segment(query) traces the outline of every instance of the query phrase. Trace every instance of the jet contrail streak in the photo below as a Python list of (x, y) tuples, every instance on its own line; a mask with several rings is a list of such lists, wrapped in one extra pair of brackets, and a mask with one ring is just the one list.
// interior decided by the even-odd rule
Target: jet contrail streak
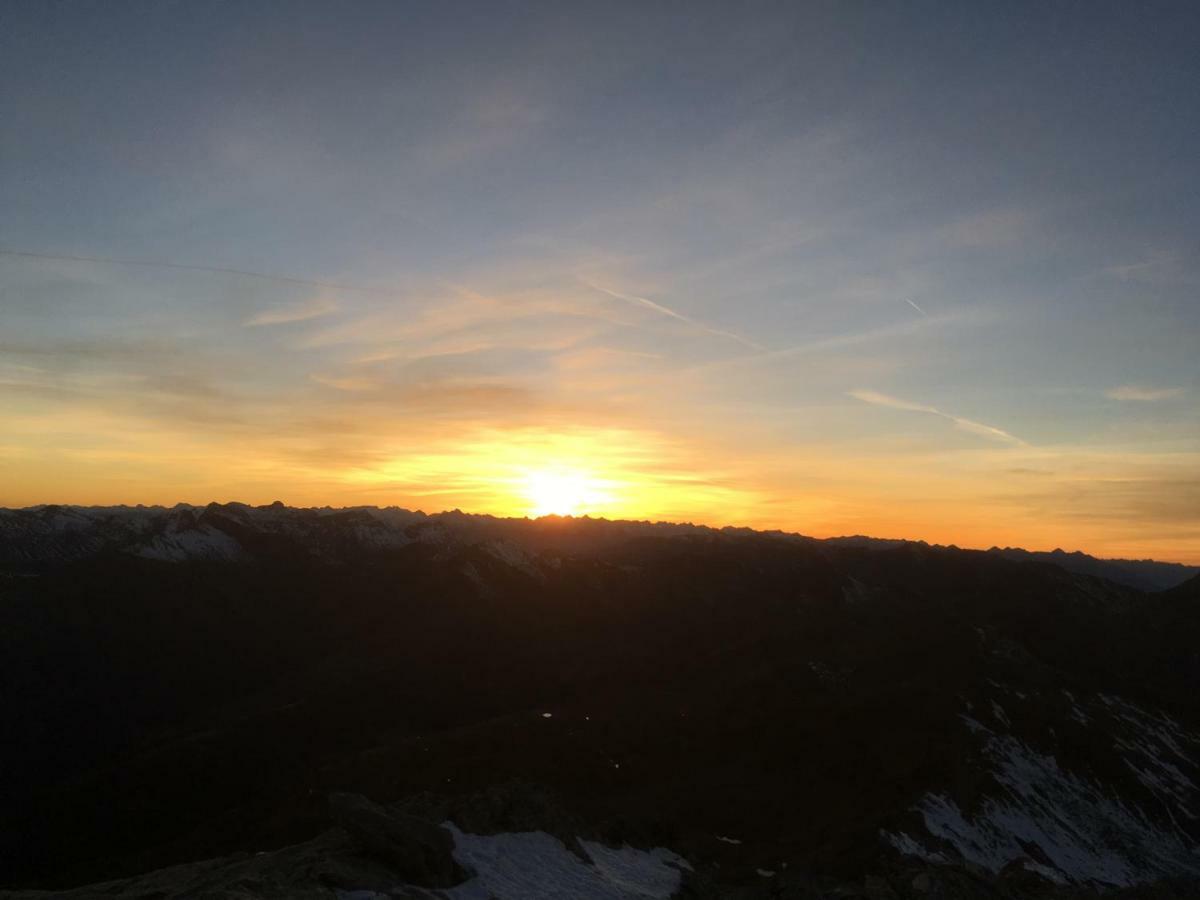
[(710, 334), (730, 339), (759, 352), (768, 352), (766, 347), (738, 334), (708, 325), (646, 298), (614, 291), (600, 286), (592, 284), (592, 288), (610, 296), (635, 305), (639, 305), (652, 310), (662, 315), (679, 320), (697, 329)]
[(931, 414), (950, 421), (958, 428), (977, 435), (1024, 447), (1029, 446), (1025, 441), (1000, 428), (949, 413), (930, 405), (912, 402), (871, 390), (859, 389), (848, 391), (849, 396), (867, 403), (907, 411)]

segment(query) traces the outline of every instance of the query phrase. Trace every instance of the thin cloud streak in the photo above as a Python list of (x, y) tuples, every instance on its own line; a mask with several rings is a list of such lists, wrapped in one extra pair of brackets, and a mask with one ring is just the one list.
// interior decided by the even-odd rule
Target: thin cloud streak
[(1183, 387), (1150, 388), (1133, 385), (1123, 385), (1111, 389), (1105, 392), (1105, 396), (1111, 399), (1144, 402), (1155, 402), (1180, 396), (1184, 391)]
[(912, 300), (906, 298), (906, 303), (907, 303), (922, 316), (928, 318), (927, 313), (916, 303)]
[(278, 307), (260, 312), (244, 322), (244, 327), (253, 327), (283, 324), (305, 321), (321, 317), (332, 313), (338, 310), (338, 304), (332, 300), (322, 299), (316, 299), (306, 303), (283, 307)]
[(587, 284), (592, 288), (614, 298), (647, 308), (664, 316), (672, 318), (685, 323), (694, 328), (709, 334), (730, 339), (761, 353), (769, 352), (766, 347), (754, 341), (736, 333), (714, 327), (685, 315), (646, 298), (611, 290), (595, 284)]
[(973, 434), (1018, 446), (1028, 446), (1026, 442), (1010, 433), (999, 428), (945, 412), (933, 406), (907, 401), (878, 392), (865, 389), (857, 389), (848, 392), (849, 396), (870, 404), (901, 410), (931, 414), (952, 422), (956, 427)]
[(928, 327), (948, 325), (967, 318), (960, 314), (944, 314), (923, 319), (911, 319), (900, 323), (818, 339), (802, 344), (769, 351), (753, 356), (744, 356), (712, 361), (691, 367), (688, 372), (707, 372), (748, 365), (774, 362), (802, 356), (866, 344), (891, 338), (908, 336), (921, 331)]

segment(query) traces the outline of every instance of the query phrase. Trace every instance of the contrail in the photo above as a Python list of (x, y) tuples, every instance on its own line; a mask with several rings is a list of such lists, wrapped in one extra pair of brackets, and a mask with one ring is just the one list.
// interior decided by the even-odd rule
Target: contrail
[(906, 298), (906, 302), (919, 313), (924, 317), (928, 317), (925, 311), (916, 303), (912, 300)]
[(717, 336), (728, 338), (759, 352), (768, 352), (766, 347), (736, 333), (716, 328), (700, 321), (693, 319), (667, 307), (643, 297), (614, 291), (594, 284), (588, 284), (594, 289), (615, 298), (650, 309), (662, 315), (679, 320), (698, 330)]
[(849, 396), (870, 404), (907, 411), (931, 414), (952, 422), (959, 429), (984, 437), (1023, 447), (1029, 446), (1025, 441), (1000, 428), (952, 414), (930, 405), (912, 402), (871, 390), (862, 389), (848, 391)]
[(230, 275), (273, 282), (337, 290), (343, 290), (389, 296), (400, 296), (399, 292), (382, 288), (336, 282), (324, 281), (217, 266), (128, 258), (99, 257), (75, 255), (43, 253), (8, 249), (0, 249), (0, 256), (27, 258), (54, 261), (76, 262), (149, 268), (196, 271)]

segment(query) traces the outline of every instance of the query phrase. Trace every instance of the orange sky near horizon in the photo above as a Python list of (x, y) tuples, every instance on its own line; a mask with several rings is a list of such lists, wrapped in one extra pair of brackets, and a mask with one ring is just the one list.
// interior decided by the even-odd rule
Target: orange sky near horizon
[[(886, 450), (865, 454), (856, 446), (814, 445), (782, 454), (710, 440), (693, 443), (653, 431), (607, 428), (474, 427), (441, 435), (371, 435), (372, 452), (326, 464), (313, 434), (282, 441), (160, 433), (148, 422), (92, 424), (109, 439), (64, 447), (53, 427), (41, 431), (36, 454), (11, 443), (0, 448), (5, 473), (0, 506), (17, 507), (55, 502), (88, 505), (204, 503), (233, 500), (258, 505), (280, 500), (292, 506), (394, 505), (434, 512), (451, 509), (514, 517), (556, 514), (778, 529), (819, 537), (861, 534), (975, 548), (1018, 546), (1033, 550), (1079, 549), (1100, 557), (1145, 558), (1200, 564), (1194, 536), (1147, 529), (1104, 506), (1105, 496), (1063, 513), (1061, 498), (1089, 490), (1109, 472), (1124, 473), (1111, 483), (1127, 486), (1137, 477), (1138, 459), (1019, 447)], [(1158, 457), (1141, 461), (1157, 479), (1173, 463), (1182, 475), (1194, 460), (1183, 454), (1175, 462)], [(1055, 474), (1066, 455), (1072, 460), (1072, 475)]]

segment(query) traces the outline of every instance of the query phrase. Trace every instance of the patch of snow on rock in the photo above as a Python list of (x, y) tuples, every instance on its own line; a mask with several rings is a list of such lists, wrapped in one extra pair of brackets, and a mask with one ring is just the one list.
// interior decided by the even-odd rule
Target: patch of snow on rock
[(991, 704), (993, 715), (1000, 722), (1007, 727), (1011, 727), (1011, 722), (1008, 717), (1002, 706), (993, 700)]
[(966, 714), (959, 714), (959, 717), (972, 733), (986, 733), (990, 734), (992, 731), (976, 719)]
[(462, 832), (451, 823), (443, 823), (455, 839), (454, 857), (462, 866), (475, 874), (462, 884), (441, 891), (449, 900), (550, 900), (569, 897), (581, 900), (667, 900), (680, 886), (683, 868), (688, 867), (684, 859), (664, 848), (644, 852), (630, 848), (612, 849), (587, 841), (580, 843), (593, 862), (589, 864), (571, 852), (559, 839), (542, 832), (505, 833), (492, 835), (475, 835)]
[[(988, 737), (985, 753), (994, 766), (993, 775), (1005, 794), (984, 799), (974, 815), (968, 816), (949, 796), (929, 793), (917, 806), (929, 834), (955, 849), (961, 858), (997, 873), (1014, 861), (1055, 881), (1130, 886), (1165, 875), (1200, 874), (1200, 852), (1180, 831), (1154, 824), (1138, 806), (1104, 794), (1097, 785), (1059, 768), (1054, 756), (1042, 755), (1011, 736)], [(883, 836), (903, 853), (933, 861), (945, 855), (902, 833)], [(1026, 848), (1036, 844), (1043, 860), (1030, 858)]]
[(1200, 744), (1200, 738), (1185, 731), (1175, 720), (1165, 713), (1147, 711), (1119, 698), (1101, 697), (1121, 724), (1125, 733), (1114, 738), (1114, 747), (1141, 784), (1173, 814), (1178, 812), (1188, 819), (1197, 820), (1190, 806), (1198, 789), (1196, 783), (1184, 770), (1196, 771), (1196, 764), (1182, 746)]
[(951, 861), (943, 854), (937, 851), (931, 850), (903, 831), (895, 833), (889, 833), (885, 831), (881, 834), (894, 848), (902, 854), (915, 857), (938, 864), (946, 864)]
[(690, 864), (681, 857), (664, 848), (642, 851), (631, 847), (611, 848), (596, 842), (580, 840), (580, 844), (601, 873), (612, 882), (635, 892), (636, 896), (669, 897), (679, 888), (680, 870), (692, 870)]
[(489, 554), (512, 568), (518, 570), (536, 580), (541, 581), (545, 580), (544, 576), (534, 564), (529, 554), (519, 547), (508, 541), (499, 540), (489, 542), (483, 546)]
[(243, 554), (242, 546), (231, 536), (208, 525), (202, 525), (196, 528), (183, 530), (168, 530), (156, 536), (147, 543), (137, 549), (136, 555), (146, 558), (171, 561), (206, 559), (211, 560), (235, 560)]

